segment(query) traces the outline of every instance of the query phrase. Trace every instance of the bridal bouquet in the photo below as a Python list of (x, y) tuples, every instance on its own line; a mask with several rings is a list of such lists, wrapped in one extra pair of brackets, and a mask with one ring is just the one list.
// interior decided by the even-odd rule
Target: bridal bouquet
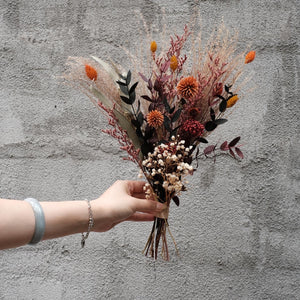
[[(209, 134), (227, 121), (226, 115), (239, 100), (241, 88), (246, 81), (240, 80), (245, 64), (251, 62), (255, 56), (255, 51), (236, 53), (237, 36), (231, 36), (223, 25), (202, 48), (200, 34), (185, 25), (183, 35), (172, 35), (166, 48), (162, 47), (165, 42), (148, 38), (148, 44), (142, 43), (140, 55), (134, 55), (126, 51), (131, 63), (131, 70), (126, 71), (120, 66), (93, 56), (89, 58), (69, 57), (67, 64), (67, 70), (63, 76), (68, 83), (88, 96), (98, 109), (108, 116), (108, 128), (101, 130), (118, 140), (121, 149), (127, 152), (127, 159), (137, 164), (146, 180), (145, 190), (147, 197), (165, 204), (166, 210), (156, 217), (144, 250), (145, 255), (157, 258), (159, 248), (164, 259), (169, 260), (167, 237), (167, 231), (176, 243), (170, 232), (168, 222), (169, 207), (172, 201), (179, 207), (179, 195), (186, 190), (186, 177), (193, 174), (197, 168), (199, 159), (209, 157), (215, 158), (218, 153), (227, 153), (236, 159), (244, 157), (238, 144), (241, 137), (236, 137), (229, 141), (225, 141), (220, 144), (208, 144), (207, 138)], [(184, 47), (189, 40), (189, 54), (184, 53)]]

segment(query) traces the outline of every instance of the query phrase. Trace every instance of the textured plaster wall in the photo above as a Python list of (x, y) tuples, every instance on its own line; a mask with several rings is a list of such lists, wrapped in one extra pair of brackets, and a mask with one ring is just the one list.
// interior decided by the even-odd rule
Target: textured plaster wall
[(140, 24), (134, 10), (143, 14), (148, 24), (155, 24), (158, 30), (162, 23), (162, 7), (165, 7), (166, 20), (174, 32), (182, 33), (183, 24), (190, 19), (194, 6), (199, 7), (202, 16), (203, 36), (207, 37), (222, 18), (229, 29), (239, 29), (241, 46), (250, 42), (257, 53), (256, 61), (248, 68), (255, 72), (251, 83), (256, 89), (251, 93), (246, 93), (228, 122), (209, 139), (216, 141), (241, 135), (244, 143), (245, 158), (240, 164), (228, 157), (219, 157), (216, 164), (210, 161), (204, 162), (190, 182), (190, 188), (181, 198), (181, 208), (171, 207), (170, 223), (180, 251), (180, 257), (176, 256), (170, 240), (171, 259), (168, 263), (145, 258), (141, 253), (152, 224), (122, 224), (107, 233), (91, 235), (84, 250), (80, 249), (80, 234), (41, 243), (35, 247), (27, 246), (0, 252), (0, 299), (250, 299), (300, 299), (300, 178), (299, 89), (299, 1), (267, 0), (190, 1), (184, 0), (140, 1), (125, 1), (0, 0), (0, 194), (2, 198), (24, 199), (29, 196), (48, 201), (96, 198), (117, 179), (137, 178), (137, 169), (133, 164), (121, 161), (122, 153), (117, 149), (115, 141), (99, 132), (105, 125), (105, 120), (84, 96), (58, 83), (56, 76), (63, 72), (66, 59), (69, 55), (96, 55), (126, 64), (126, 58), (119, 45), (133, 49), (137, 46), (136, 33)]

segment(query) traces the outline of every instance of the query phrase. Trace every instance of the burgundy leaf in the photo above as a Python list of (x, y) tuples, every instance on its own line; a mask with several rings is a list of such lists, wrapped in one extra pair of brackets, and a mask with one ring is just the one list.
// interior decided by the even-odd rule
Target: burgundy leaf
[(165, 71), (169, 68), (170, 64), (170, 61), (168, 61), (164, 63), (161, 67), (161, 71), (162, 73), (167, 72)]
[(235, 147), (235, 150), (238, 156), (242, 159), (244, 158), (243, 152), (237, 147)]
[(226, 151), (230, 148), (228, 148), (228, 144), (227, 141), (226, 141), (222, 143), (220, 147), (220, 148), (222, 151)]
[(148, 86), (149, 90), (152, 90), (153, 86), (151, 79), (149, 79), (148, 82)]
[(146, 82), (148, 82), (148, 78), (147, 80), (146, 76), (139, 72), (138, 74), (139, 74), (142, 79)]
[(149, 96), (145, 95), (143, 95), (140, 97), (150, 102), (152, 102), (152, 100)]
[(163, 82), (168, 81), (171, 77), (173, 75), (165, 76), (167, 75), (163, 76), (159, 79)]
[(229, 148), (233, 147), (237, 144), (240, 139), (240, 137), (237, 137), (231, 141), (228, 146), (229, 146)]
[(205, 155), (207, 155), (213, 152), (214, 151), (216, 146), (215, 145), (211, 145), (207, 147), (206, 147), (203, 152), (204, 152)]
[(231, 155), (235, 158), (235, 155), (231, 148), (229, 148), (229, 151)]

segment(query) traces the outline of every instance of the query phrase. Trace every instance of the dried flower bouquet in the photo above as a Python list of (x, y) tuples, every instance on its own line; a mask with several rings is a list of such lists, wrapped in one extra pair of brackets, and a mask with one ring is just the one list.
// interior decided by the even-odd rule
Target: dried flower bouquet
[[(214, 144), (203, 147), (202, 145), (208, 143), (207, 136), (220, 125), (228, 121), (223, 115), (234, 106), (239, 99), (238, 94), (243, 82), (236, 86), (236, 82), (242, 73), (245, 63), (251, 62), (255, 56), (255, 51), (250, 51), (245, 57), (245, 52), (236, 54), (237, 36), (230, 36), (224, 25), (215, 33), (203, 49), (201, 45), (200, 35), (185, 26), (182, 36), (171, 36), (169, 46), (157, 53), (162, 43), (149, 39), (147, 53), (149, 64), (142, 66), (146, 59), (128, 53), (132, 63), (132, 71), (124, 72), (122, 68), (112, 63), (108, 63), (97, 57), (86, 58), (78, 57), (69, 57), (67, 64), (68, 68), (64, 75), (67, 82), (87, 95), (96, 106), (107, 115), (109, 128), (101, 130), (117, 139), (121, 148), (128, 153), (127, 159), (137, 164), (147, 181), (145, 188), (147, 196), (167, 205), (166, 210), (155, 218), (152, 229), (144, 250), (145, 254), (157, 259), (160, 246), (163, 259), (169, 260), (169, 254), (166, 234), (169, 230), (168, 221), (169, 208), (172, 200), (179, 207), (179, 194), (186, 189), (185, 179), (187, 175), (192, 175), (197, 168), (199, 159), (205, 157), (214, 157), (219, 153), (228, 153), (235, 158), (243, 158), (243, 154), (238, 145), (240, 136), (229, 142), (225, 141), (219, 146)], [(190, 57), (182, 53), (184, 46), (190, 37), (192, 44)], [(186, 66), (189, 59), (190, 69)], [(139, 81), (132, 82), (132, 78)]]

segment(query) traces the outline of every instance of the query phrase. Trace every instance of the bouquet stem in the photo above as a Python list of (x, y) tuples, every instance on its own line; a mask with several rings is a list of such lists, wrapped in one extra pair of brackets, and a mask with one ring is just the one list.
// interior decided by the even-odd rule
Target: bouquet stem
[(177, 254), (178, 254), (178, 250), (174, 239), (170, 231), (167, 218), (161, 218), (155, 217), (153, 224), (152, 229), (143, 252), (145, 256), (149, 256), (155, 259), (157, 259), (160, 242), (162, 243), (161, 248), (161, 254), (164, 260), (168, 261), (169, 259), (169, 254), (166, 233), (168, 229), (168, 231), (172, 239), (176, 249)]

